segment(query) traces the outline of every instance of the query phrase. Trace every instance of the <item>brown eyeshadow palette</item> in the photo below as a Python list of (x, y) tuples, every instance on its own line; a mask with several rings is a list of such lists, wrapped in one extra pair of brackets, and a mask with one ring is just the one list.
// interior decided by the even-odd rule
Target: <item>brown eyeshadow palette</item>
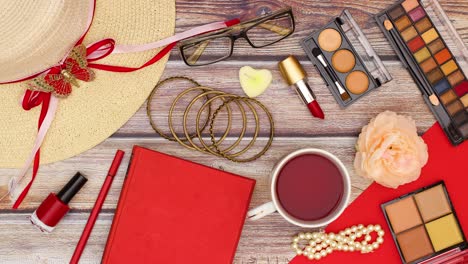
[(467, 254), (468, 245), (451, 202), (444, 182), (439, 182), (393, 200), (382, 205), (382, 209), (401, 257), (403, 263), (445, 263), (449, 260), (453, 260)]
[(446, 15), (437, 0), (402, 0), (376, 16), (379, 26), (390, 41), (400, 59), (408, 69), (421, 90), (424, 98), (449, 138), (452, 144), (458, 145), (468, 138), (468, 81), (463, 70), (467, 68), (468, 50), (457, 33)]
[(320, 30), (316, 31), (301, 41), (302, 46), (309, 58), (314, 64), (340, 106), (345, 107), (353, 103), (361, 97), (374, 89), (391, 80), (391, 76), (371, 46), (360, 28), (347, 10), (344, 10), (340, 17), (335, 18)]

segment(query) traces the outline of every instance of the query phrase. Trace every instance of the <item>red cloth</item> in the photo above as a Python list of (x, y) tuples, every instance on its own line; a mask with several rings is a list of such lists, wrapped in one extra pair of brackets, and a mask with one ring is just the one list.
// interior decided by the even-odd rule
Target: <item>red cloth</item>
[(365, 225), (372, 224), (380, 224), (385, 231), (384, 242), (381, 247), (372, 253), (367, 254), (363, 254), (356, 252), (335, 252), (318, 261), (310, 261), (302, 256), (295, 257), (290, 263), (295, 264), (328, 263), (352, 263), (373, 263), (401, 263), (400, 257), (392, 237), (380, 206), (383, 203), (441, 180), (444, 180), (448, 191), (464, 233), (468, 235), (468, 204), (466, 200), (468, 189), (468, 143), (464, 143), (459, 146), (455, 147), (451, 145), (440, 127), (437, 123), (425, 133), (423, 137), (428, 146), (429, 152), (429, 160), (418, 180), (395, 189), (386, 188), (378, 184), (374, 183), (361, 194), (344, 212), (340, 217), (326, 228), (326, 232), (336, 232), (353, 225), (361, 224)]
[(115, 215), (103, 257), (102, 263), (119, 263), (204, 264), (208, 263), (225, 264), (232, 263), (255, 184), (255, 180), (246, 178), (194, 163), (141, 147), (135, 146)]

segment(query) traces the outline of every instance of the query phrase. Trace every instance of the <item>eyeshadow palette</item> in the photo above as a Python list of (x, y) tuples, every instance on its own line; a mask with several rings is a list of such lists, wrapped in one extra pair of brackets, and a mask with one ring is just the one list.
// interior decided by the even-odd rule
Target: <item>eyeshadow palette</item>
[(402, 62), (409, 70), (413, 78), (421, 90), (424, 98), (453, 145), (458, 145), (468, 138), (468, 81), (463, 70), (468, 68), (468, 50), (441, 7), (437, 0), (402, 0), (376, 16), (378, 24), (390, 42)]
[(301, 41), (302, 46), (308, 56), (322, 76), (333, 95), (336, 99), (340, 106), (345, 107), (353, 103), (358, 99), (372, 90), (391, 80), (391, 76), (371, 46), (360, 28), (347, 10), (344, 10), (340, 17), (335, 18), (320, 30), (316, 31)]
[(382, 209), (401, 257), (403, 263), (445, 263), (449, 260), (453, 260), (467, 254), (468, 245), (451, 202), (444, 182), (439, 182), (386, 203), (382, 205)]

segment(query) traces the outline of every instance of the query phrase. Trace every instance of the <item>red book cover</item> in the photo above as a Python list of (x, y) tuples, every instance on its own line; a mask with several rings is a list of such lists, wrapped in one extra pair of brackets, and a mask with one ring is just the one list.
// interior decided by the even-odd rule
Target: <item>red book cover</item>
[(439, 181), (444, 180), (450, 197), (464, 233), (468, 236), (468, 205), (466, 201), (468, 185), (467, 169), (468, 146), (467, 142), (455, 147), (450, 144), (440, 125), (436, 124), (424, 134), (423, 138), (428, 146), (429, 156), (429, 161), (423, 169), (420, 178), (412, 183), (406, 184), (395, 189), (386, 188), (376, 183), (371, 184), (344, 212), (340, 217), (326, 228), (326, 232), (337, 232), (351, 226), (361, 224), (365, 225), (374, 224), (380, 224), (385, 232), (384, 241), (380, 248), (371, 253), (366, 254), (336, 251), (320, 260), (309, 260), (303, 256), (297, 256), (289, 264), (301, 264), (324, 263), (330, 264), (355, 263), (366, 264), (385, 263), (401, 263), (400, 257), (381, 208), (381, 204)]
[(250, 179), (201, 165), (141, 147), (135, 145), (129, 166), (101, 263), (155, 263), (159, 264), (196, 263), (232, 263), (245, 219), (256, 180)]

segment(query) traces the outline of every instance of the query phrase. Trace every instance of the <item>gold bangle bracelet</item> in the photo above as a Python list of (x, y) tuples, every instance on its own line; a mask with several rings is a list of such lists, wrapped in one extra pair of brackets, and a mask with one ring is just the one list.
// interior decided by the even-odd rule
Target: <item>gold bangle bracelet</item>
[[(208, 154), (208, 150), (198, 148), (198, 146), (193, 146), (191, 139), (185, 138), (188, 143), (185, 142), (178, 137), (173, 126), (172, 118), (175, 106), (180, 99), (186, 94), (192, 91), (199, 90), (208, 90), (201, 95), (205, 96), (206, 93), (211, 94), (213, 93), (218, 94), (224, 93), (219, 91), (215, 91), (209, 87), (197, 86), (199, 87), (194, 87), (187, 89), (179, 94), (174, 100), (171, 106), (169, 111), (168, 122), (169, 128), (172, 134), (174, 139), (180, 144), (188, 149), (197, 150)], [(222, 139), (226, 138), (229, 133), (230, 125), (228, 130), (227, 128), (222, 137)], [(229, 117), (231, 115), (231, 111), (230, 108), (227, 109)], [(184, 120), (183, 124), (184, 132), (186, 128), (186, 123)], [(189, 104), (194, 102), (194, 98)], [(184, 114), (187, 110), (187, 107), (184, 112)], [(198, 96), (195, 98), (199, 98)], [(195, 135), (196, 137), (196, 132)]]
[[(153, 89), (148, 98), (147, 103), (146, 111), (151, 125), (154, 131), (162, 137), (168, 140), (172, 141), (176, 141), (176, 140), (173, 136), (167, 135), (159, 129), (157, 127), (155, 122), (152, 117), (151, 112), (152, 100), (159, 88), (165, 84), (176, 80), (180, 80), (187, 81), (197, 87), (201, 85), (200, 84), (194, 80), (190, 78), (182, 76), (173, 76), (175, 77), (170, 77), (159, 82)], [(211, 114), (211, 109), (208, 109), (208, 112), (206, 120), (204, 126), (203, 130), (205, 129), (209, 122), (209, 121)], [(194, 134), (189, 136), (193, 138), (197, 135)], [(182, 141), (186, 141), (188, 139), (184, 138), (186, 139), (182, 139)]]
[[(227, 154), (227, 151), (219, 151), (218, 146), (221, 144), (214, 137), (213, 129), (211, 129), (210, 135), (213, 145), (215, 148), (217, 153), (221, 154), (224, 158), (228, 156), (234, 158), (243, 154), (249, 150), (252, 147), (256, 140), (260, 129), (260, 125), (258, 115), (254, 107), (248, 101), (236, 100), (240, 97), (236, 95), (231, 95), (230, 98), (221, 105), (218, 108), (213, 114), (211, 121), (214, 128), (214, 122), (220, 110), (225, 107), (229, 108), (229, 103), (234, 102), (238, 103), (242, 102), (246, 103), (251, 110), (255, 120), (255, 131), (252, 139), (246, 147), (239, 151), (233, 154)], [(240, 142), (244, 134), (241, 134), (236, 142)]]
[[(261, 151), (255, 155), (249, 158), (241, 159), (227, 155), (223, 153), (219, 153), (224, 157), (235, 162), (249, 162), (257, 159), (263, 155), (271, 146), (274, 136), (274, 122), (273, 118), (271, 114), (265, 106), (257, 100), (252, 98), (244, 97), (238, 97), (230, 100), (230, 101), (235, 100), (241, 100), (245, 102), (253, 102), (259, 106), (267, 114), (270, 124), (270, 134), (267, 143)], [(213, 118), (211, 118), (210, 127), (209, 132), (210, 130), (210, 135), (213, 143), (216, 143), (213, 131), (214, 121), (216, 118), (217, 114), (222, 108), (227, 107), (228, 102), (218, 107), (213, 114)], [(216, 148), (219, 147), (215, 144), (212, 145)]]
[[(247, 121), (245, 113), (245, 110), (239, 102), (236, 102), (242, 114), (243, 120), (243, 127), (240, 134), (238, 138), (232, 145), (227, 148), (223, 150), (219, 150), (219, 148), (215, 146), (215, 151), (208, 147), (208, 151), (213, 154), (218, 156), (222, 156), (221, 153), (226, 153), (230, 151), (239, 145), (244, 137), (247, 125)], [(199, 111), (197, 115), (197, 123), (199, 123), (198, 119), (205, 107), (213, 101), (217, 99), (223, 99), (223, 103), (225, 97), (229, 98), (238, 97), (237, 95), (229, 94), (220, 94), (211, 98), (203, 104)], [(208, 146), (204, 141), (202, 137), (201, 132), (197, 129), (197, 135), (201, 143), (206, 149)], [(221, 144), (224, 139), (222, 138), (214, 143), (211, 139), (212, 144), (211, 146), (217, 145), (217, 146)], [(228, 127), (231, 128), (232, 122), (230, 118), (228, 118)], [(239, 155), (244, 152), (237, 154)]]

